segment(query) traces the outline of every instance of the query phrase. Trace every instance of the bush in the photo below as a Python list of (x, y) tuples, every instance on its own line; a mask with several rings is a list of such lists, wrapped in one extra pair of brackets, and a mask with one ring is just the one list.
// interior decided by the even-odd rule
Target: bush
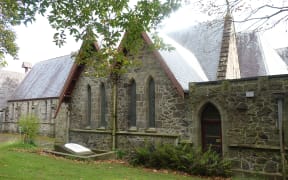
[(33, 115), (29, 115), (25, 116), (21, 116), (19, 122), (19, 128), (21, 128), (21, 133), (23, 133), (24, 137), (24, 143), (29, 144), (34, 144), (34, 139), (37, 135), (37, 134), (39, 127), (39, 121), (37, 117)]
[(125, 157), (126, 153), (126, 152), (119, 149), (117, 149), (116, 152), (116, 158), (119, 159), (123, 159)]
[(230, 176), (231, 172), (230, 161), (223, 159), (215, 152), (210, 149), (205, 152), (199, 150), (195, 150), (190, 144), (174, 146), (170, 144), (161, 144), (155, 146), (151, 144), (144, 147), (137, 148), (133, 154), (131, 154), (129, 162), (133, 165), (142, 165), (146, 167), (161, 169), (163, 168), (181, 171), (191, 174), (195, 175), (212, 176), (223, 176), (225, 177)]

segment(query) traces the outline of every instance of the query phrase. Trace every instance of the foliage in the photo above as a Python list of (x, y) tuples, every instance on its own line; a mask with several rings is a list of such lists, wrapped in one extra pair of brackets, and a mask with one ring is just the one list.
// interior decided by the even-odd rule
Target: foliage
[(216, 176), (230, 176), (230, 161), (223, 159), (216, 153), (210, 149), (205, 152), (199, 150), (195, 150), (191, 145), (182, 145), (174, 146), (170, 144), (161, 144), (155, 146), (151, 144), (144, 147), (138, 148), (134, 151), (136, 152), (131, 155), (130, 163), (133, 165), (142, 165), (146, 167), (151, 167), (160, 169), (162, 168), (166, 169), (170, 169), (182, 171), (187, 173), (195, 175)]
[[(49, 4), (52, 8), (49, 15), (48, 14), (50, 24), (58, 31), (54, 36), (54, 40), (57, 45), (62, 46), (66, 41), (66, 34), (68, 33), (76, 38), (76, 40), (82, 39), (87, 42), (83, 42), (82, 50), (77, 58), (77, 62), (81, 64), (85, 64), (94, 70), (92, 74), (96, 76), (117, 75), (121, 74), (132, 62), (126, 57), (127, 52), (131, 55), (136, 55), (143, 46), (143, 41), (141, 37), (141, 32), (150, 32), (157, 27), (157, 25), (175, 9), (180, 6), (179, 0), (167, 0), (163, 2), (159, 0), (147, 1), (149, 0), (138, 0), (136, 5), (132, 6), (130, 0), (121, 0), (117, 1), (111, 0), (103, 0), (93, 1), (82, 0), (76, 1), (64, 0), (62, 1), (56, 1)], [(96, 51), (91, 45), (97, 40), (101, 48)], [(118, 45), (124, 33), (125, 33), (125, 37), (122, 41), (120, 51)]]
[(39, 121), (38, 117), (37, 117), (33, 115), (29, 115), (25, 116), (21, 116), (19, 120), (19, 127), (20, 127), (22, 132), (24, 136), (24, 143), (30, 144), (34, 144), (34, 140), (37, 135), (37, 134), (39, 127)]
[[(51, 26), (57, 30), (54, 36), (54, 40), (57, 45), (62, 46), (66, 41), (66, 36), (68, 33), (76, 38), (76, 40), (83, 40), (88, 31), (94, 34), (97, 40), (101, 40), (101, 59), (103, 61), (102, 66), (109, 70), (108, 73), (112, 72), (116, 62), (124, 59), (122, 54), (118, 51), (117, 45), (124, 32), (129, 32), (129, 37), (123, 42), (122, 47), (128, 49), (130, 53), (137, 51), (141, 46), (141, 41), (138, 35), (144, 31), (148, 32), (155, 27), (176, 8), (179, 7), (179, 0), (167, 0), (164, 2), (160, 0), (139, 0), (136, 5), (132, 6), (133, 1), (125, 0), (120, 0), (116, 1), (112, 0), (77, 0), (73, 1), (69, 0), (56, 1), (46, 0), (31, 0), (19, 1), (1, 0), (0, 5), (0, 43), (0, 60), (3, 60), (4, 55), (9, 54), (16, 59), (18, 48), (15, 43), (15, 32), (12, 31), (12, 26), (22, 23), (27, 24), (35, 21), (35, 15), (39, 12), (42, 16), (47, 15)], [(85, 60), (80, 63), (86, 63), (87, 58)], [(86, 64), (91, 65), (91, 61)], [(93, 67), (97, 67), (95, 64)]]
[(15, 32), (13, 31), (12, 26), (18, 25), (22, 23), (26, 25), (30, 22), (34, 21), (35, 20), (34, 16), (37, 11), (38, 7), (37, 9), (38, 3), (42, 0), (21, 1), (1, 0), (0, 3), (0, 66), (6, 65), (6, 61), (4, 60), (4, 56), (6, 55), (10, 55), (14, 58), (18, 58), (17, 57), (18, 48), (15, 42), (16, 38)]
[(127, 154), (128, 153), (120, 149), (116, 149), (116, 158), (119, 159), (123, 159)]

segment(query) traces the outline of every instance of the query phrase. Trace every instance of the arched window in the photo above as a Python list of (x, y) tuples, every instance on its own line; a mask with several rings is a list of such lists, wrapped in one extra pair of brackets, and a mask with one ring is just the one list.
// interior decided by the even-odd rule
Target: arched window
[(211, 149), (222, 155), (222, 142), (221, 123), (221, 119), (220, 114), (218, 110), (213, 104), (209, 103), (204, 107), (201, 118), (202, 138), (202, 147), (205, 152), (210, 146), (211, 148)]
[(89, 85), (87, 85), (87, 125), (90, 126), (91, 126), (92, 116), (92, 103), (91, 90), (91, 86)]
[(48, 103), (46, 99), (45, 102), (45, 110), (44, 119), (47, 120), (48, 118)]
[(148, 84), (148, 112), (149, 124), (149, 128), (154, 128), (155, 126), (155, 84), (153, 78), (150, 78)]
[(100, 120), (101, 118), (100, 122), (100, 126), (102, 127), (106, 127), (106, 103), (107, 105), (106, 100), (106, 92), (105, 88), (104, 83), (101, 83), (100, 88)]
[(11, 115), (11, 119), (14, 120), (15, 114), (14, 116), (15, 111), (14, 107), (14, 103), (12, 103), (12, 106), (11, 113), (12, 111)]
[(136, 84), (134, 78), (133, 81), (132, 79), (128, 88), (129, 103), (128, 108), (128, 126), (131, 127), (136, 127)]

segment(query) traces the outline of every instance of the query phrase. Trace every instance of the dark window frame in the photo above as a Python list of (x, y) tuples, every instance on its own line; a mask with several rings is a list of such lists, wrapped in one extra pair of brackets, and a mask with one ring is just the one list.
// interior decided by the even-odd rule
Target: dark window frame
[(106, 91), (104, 83), (101, 83), (100, 88), (100, 127), (105, 127), (107, 126), (106, 117), (107, 100), (106, 97)]
[(155, 128), (155, 114), (156, 116), (155, 107), (155, 82), (153, 78), (151, 77), (150, 76), (148, 83), (148, 122), (149, 128)]
[(91, 126), (92, 122), (92, 94), (91, 87), (88, 83), (87, 88), (87, 122), (88, 126)]
[(134, 127), (136, 127), (137, 111), (136, 112), (137, 100), (136, 83), (134, 79), (132, 79), (129, 84), (128, 89), (128, 96), (129, 101), (128, 108), (128, 126), (129, 128)]

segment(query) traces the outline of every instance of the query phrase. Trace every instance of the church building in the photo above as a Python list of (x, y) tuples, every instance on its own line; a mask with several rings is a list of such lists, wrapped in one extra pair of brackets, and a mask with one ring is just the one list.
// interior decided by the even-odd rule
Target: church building
[[(140, 57), (141, 65), (129, 68), (127, 73), (121, 75), (117, 85), (117, 120), (114, 127), (112, 119), (112, 95), (111, 79), (104, 77), (98, 78), (87, 75), (88, 67), (74, 63), (73, 58), (69, 55), (41, 62), (35, 65), (8, 101), (8, 117), (13, 123), (7, 123), (5, 130), (15, 132), (17, 128), (17, 118), (22, 114), (34, 113), (41, 118), (40, 134), (55, 136), (55, 144), (63, 144), (67, 142), (79, 143), (93, 149), (104, 150), (108, 151), (112, 149), (131, 150), (148, 142), (156, 143), (160, 142), (174, 144), (189, 143), (204, 150), (210, 146), (223, 157), (231, 159), (234, 171), (250, 173), (257, 173), (274, 176), (281, 176), (282, 169), (288, 141), (288, 134), (283, 130), (287, 128), (288, 108), (287, 110), (288, 72), (285, 50), (275, 50), (268, 46), (258, 33), (254, 32), (236, 33), (232, 18), (229, 13), (224, 19), (210, 22), (204, 22), (179, 31), (160, 34), (165, 43), (171, 44), (176, 50), (166, 51), (144, 49)], [(149, 34), (143, 32), (141, 35), (147, 46), (152, 43)], [(100, 47), (95, 43), (95, 52)]]

